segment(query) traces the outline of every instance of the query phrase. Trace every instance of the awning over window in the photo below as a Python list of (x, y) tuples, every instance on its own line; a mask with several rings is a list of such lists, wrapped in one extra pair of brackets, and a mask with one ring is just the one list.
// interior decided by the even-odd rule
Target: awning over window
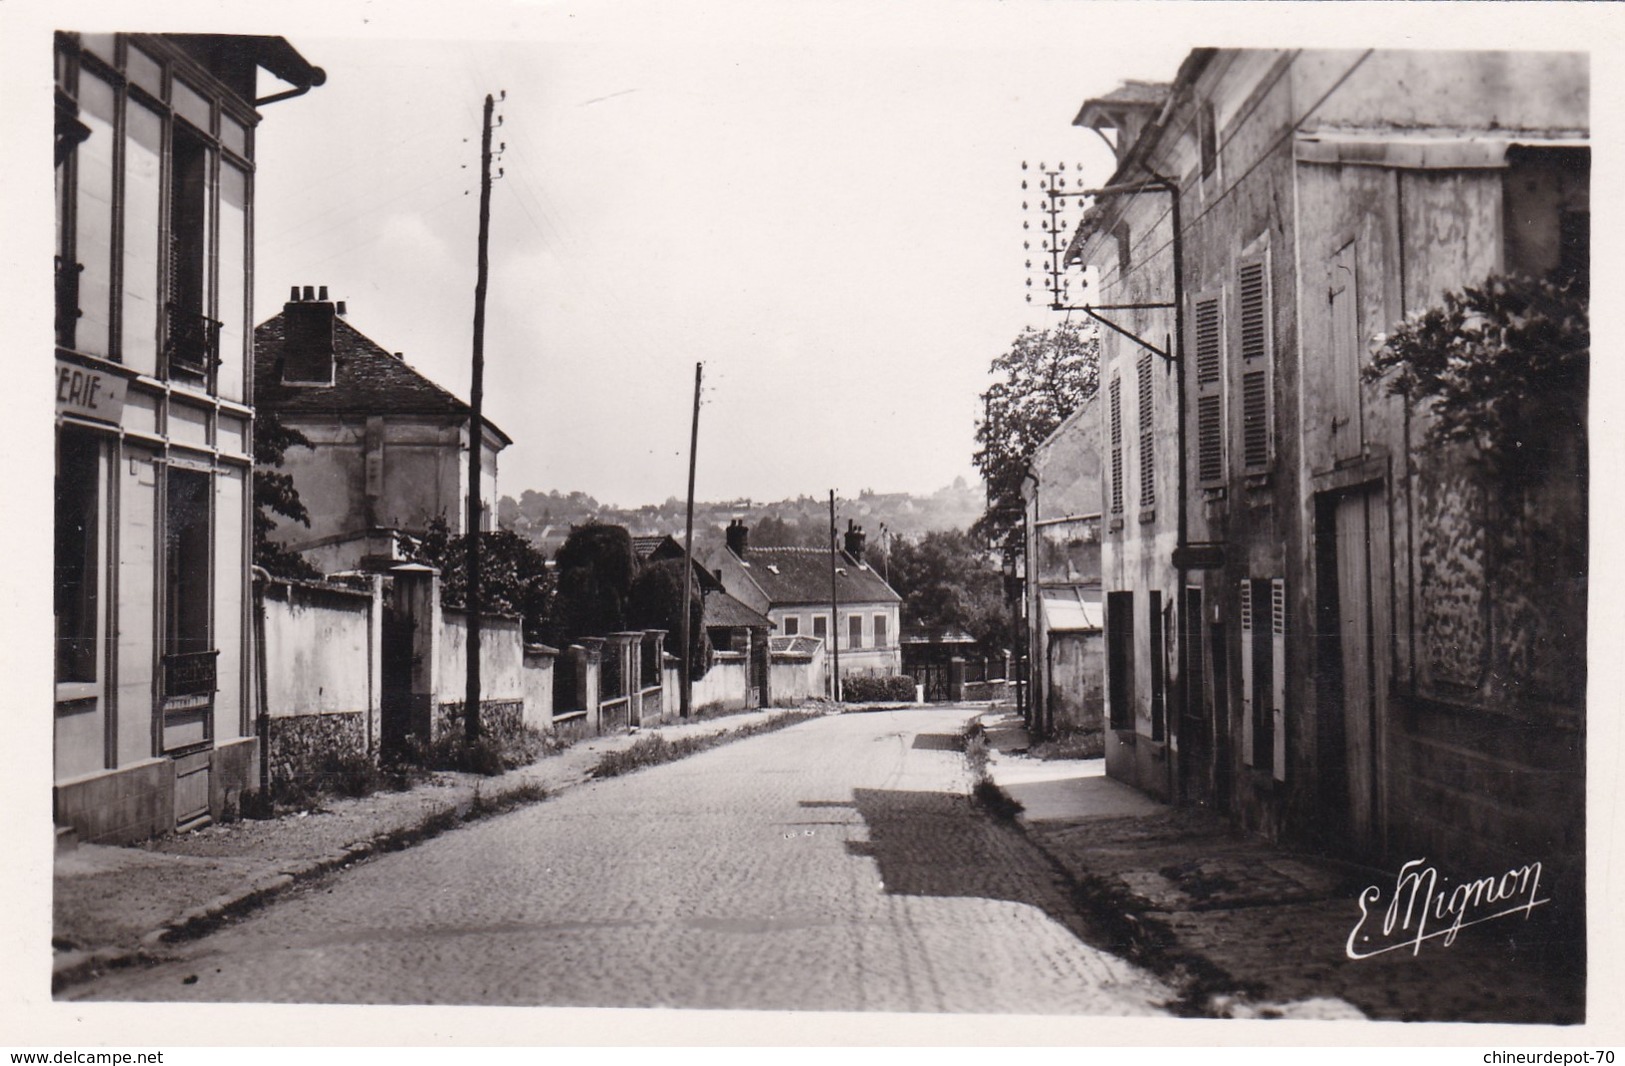
[(1100, 631), (1103, 627), (1104, 615), (1100, 591), (1094, 588), (1061, 587), (1040, 589), (1040, 602), (1042, 622), (1046, 631)]

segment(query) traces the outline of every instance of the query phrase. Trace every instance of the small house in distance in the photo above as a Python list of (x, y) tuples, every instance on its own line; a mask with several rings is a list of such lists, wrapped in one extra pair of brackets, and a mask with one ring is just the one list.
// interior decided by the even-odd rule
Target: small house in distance
[[(395, 532), (423, 533), (432, 519), (443, 516), (454, 535), (465, 533), (471, 409), (467, 404), (408, 365), (401, 353), (391, 353), (346, 322), (346, 303), (329, 300), (326, 287), (295, 286), (282, 313), (261, 324), (255, 331), (255, 395), (259, 410), (304, 434), (313, 446), (289, 448), (282, 462), (312, 519), (309, 528), (283, 520), (270, 536), (303, 555), (322, 572), (333, 572), (397, 560)], [(494, 522), (498, 455), (512, 440), (487, 419), (480, 432), (483, 529)]]
[[(736, 518), (726, 529), (726, 545), (714, 553), (709, 563), (728, 593), (773, 621), (776, 636), (808, 635), (824, 641), (832, 659), (838, 656), (841, 676), (900, 674), (901, 650), (899, 639), (900, 596), (864, 560), (866, 534), (851, 522), (844, 536), (843, 549), (833, 556), (833, 589), (831, 550), (820, 548), (798, 547), (749, 547), (746, 523)], [(833, 597), (838, 613), (833, 630), (830, 623)]]

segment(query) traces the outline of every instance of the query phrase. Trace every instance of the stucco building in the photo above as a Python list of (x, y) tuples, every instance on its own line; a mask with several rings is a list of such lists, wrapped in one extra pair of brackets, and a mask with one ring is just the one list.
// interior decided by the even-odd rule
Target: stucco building
[[(1520, 484), (1495, 483), (1476, 442), (1436, 446), (1428, 404), (1408, 402), (1365, 374), (1377, 338), (1454, 291), (1506, 272), (1583, 280), (1590, 250), (1587, 57), (1562, 53), (1197, 50), (1162, 90), (1086, 101), (1076, 123), (1116, 135), (1117, 166), (1075, 235), (1068, 257), (1097, 271), (1093, 304), (1166, 304), (1112, 315), (1134, 336), (1103, 333), (1101, 429), (1106, 503), (1102, 553), (1106, 617), (1109, 773), (1159, 796), (1220, 807), (1251, 829), (1384, 863), (1423, 855), (1461, 865), (1543, 862), (1574, 892), (1583, 863), (1586, 573), (1584, 426), (1567, 420)], [(1550, 403), (1537, 386), (1522, 402)]]
[(1104, 722), (1104, 649), (1101, 571), (1102, 471), (1098, 395), (1089, 398), (1067, 417), (1035, 451), (1023, 481), (1027, 625), (1030, 671), (1029, 722), (1040, 732), (1102, 733)]
[[(327, 573), (399, 561), (395, 532), (422, 534), (434, 518), (443, 518), (454, 535), (466, 532), (471, 407), (348, 323), (346, 302), (329, 299), (326, 286), (295, 286), (282, 312), (255, 329), (256, 387), (260, 410), (305, 435), (312, 447), (290, 447), (282, 462), (311, 517), (309, 528), (283, 519), (270, 536)], [(480, 434), (482, 529), (494, 529), (498, 455), (512, 440), (487, 419)]]
[[(250, 348), (254, 146), (260, 108), (322, 84), (325, 77), (281, 37), (60, 33), (55, 40), (56, 334), (54, 813), (56, 823), (91, 841), (122, 842), (217, 818), (255, 783), (249, 583), (253, 403)], [(261, 69), (288, 83), (287, 90), (256, 98), (256, 79)]]
[[(708, 563), (730, 595), (772, 620), (775, 635), (791, 636), (806, 635), (824, 641), (830, 663), (838, 656), (840, 675), (898, 675), (901, 671), (901, 647), (899, 639), (900, 596), (864, 561), (866, 534), (854, 524), (843, 534), (843, 550), (799, 547), (750, 547), (746, 523), (735, 518), (726, 530), (726, 545), (716, 551)], [(830, 624), (832, 605), (837, 612), (833, 629)]]

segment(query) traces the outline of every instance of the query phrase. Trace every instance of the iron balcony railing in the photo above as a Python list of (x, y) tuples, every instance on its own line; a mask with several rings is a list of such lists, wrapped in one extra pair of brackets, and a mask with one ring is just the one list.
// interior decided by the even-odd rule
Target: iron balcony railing
[(79, 306), (80, 280), (84, 265), (56, 255), (55, 260), (56, 305), (55, 326), (58, 345), (71, 350), (75, 346), (77, 321), (83, 315)]
[(196, 652), (165, 654), (162, 659), (162, 688), (164, 699), (169, 700), (210, 696), (217, 691), (217, 669), (218, 649)]
[(205, 376), (219, 364), (218, 349), (218, 336), (223, 324), (198, 313), (184, 309), (172, 303), (167, 305), (168, 332), (165, 350), (166, 362), (170, 369)]

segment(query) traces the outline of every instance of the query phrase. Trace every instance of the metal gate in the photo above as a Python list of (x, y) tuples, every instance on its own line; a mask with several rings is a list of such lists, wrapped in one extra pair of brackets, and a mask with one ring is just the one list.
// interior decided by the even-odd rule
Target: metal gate
[(415, 619), (408, 611), (393, 604), (385, 604), (381, 637), (381, 747), (383, 752), (393, 754), (402, 752), (413, 729), (412, 679), (414, 660)]

